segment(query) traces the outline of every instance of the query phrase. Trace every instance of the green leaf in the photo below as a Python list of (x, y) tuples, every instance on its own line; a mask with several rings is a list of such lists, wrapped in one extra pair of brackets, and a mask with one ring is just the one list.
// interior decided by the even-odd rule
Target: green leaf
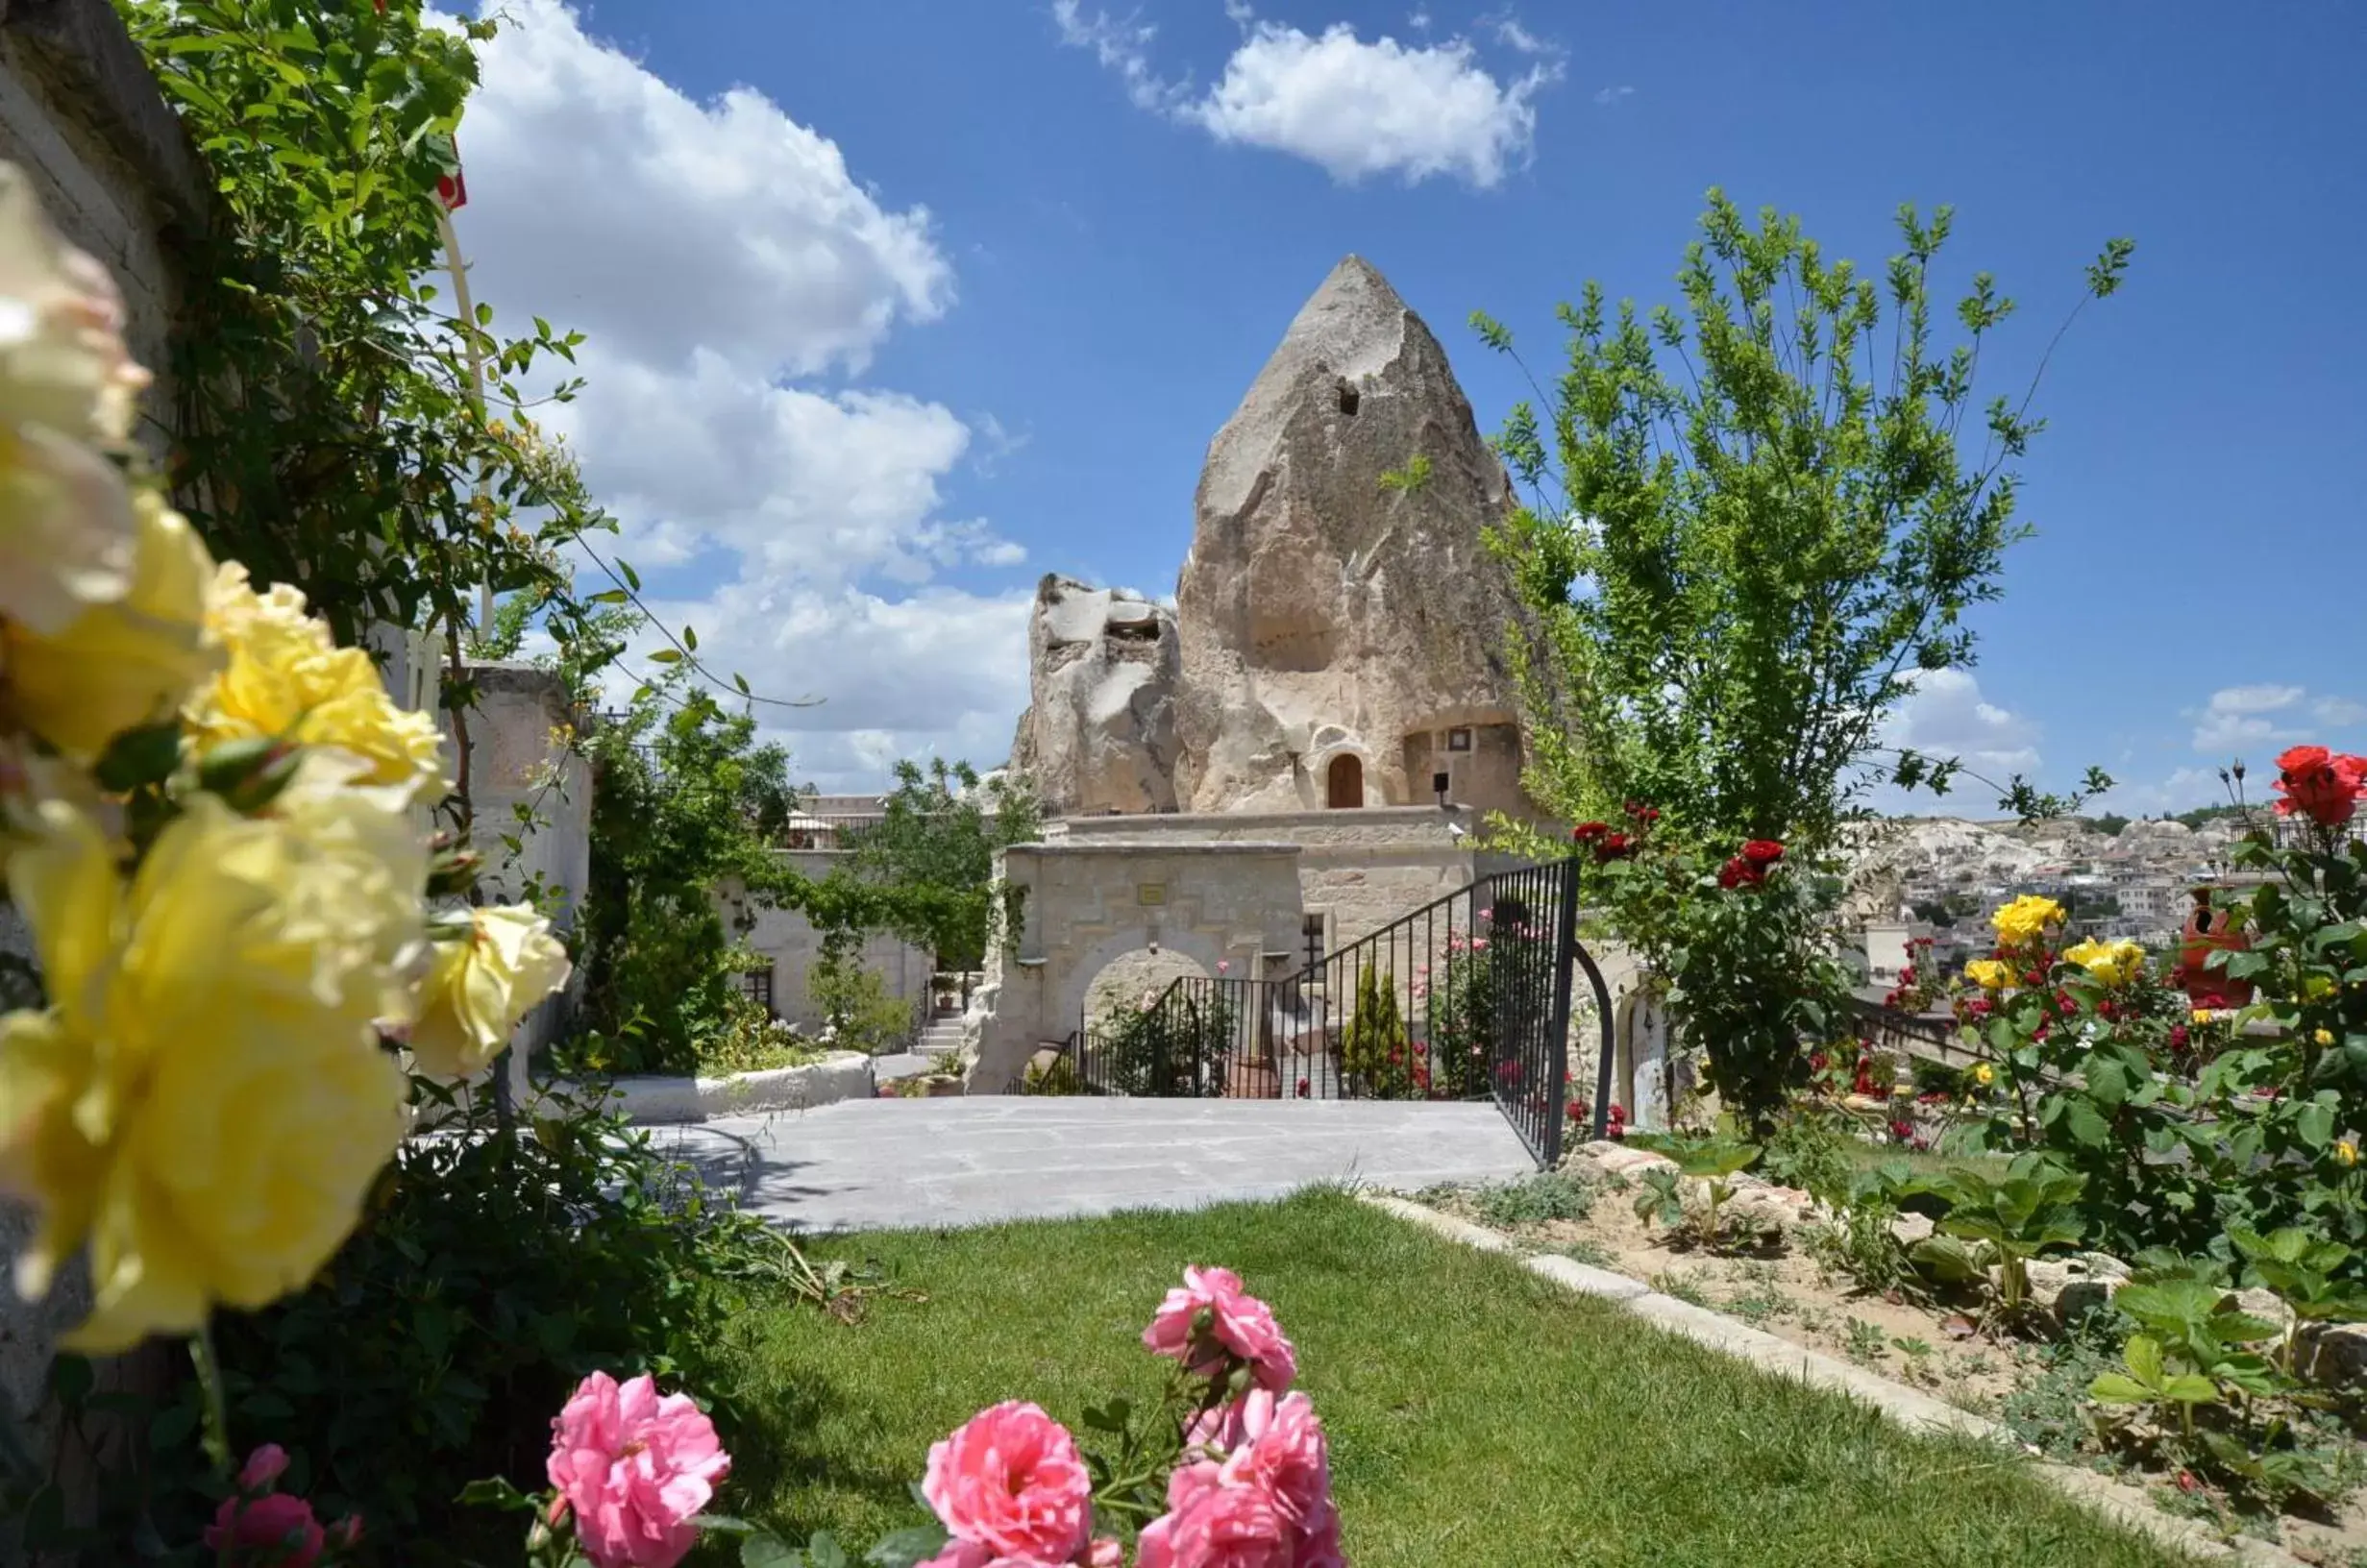
[(2159, 1342), (2147, 1335), (2132, 1335), (2124, 1349), (2123, 1356), (2129, 1368), (2138, 1381), (2149, 1386), (2157, 1386), (2162, 1382), (2163, 1357)]
[(506, 1478), (495, 1477), (471, 1481), (464, 1485), (456, 1501), (464, 1506), (493, 1507), (511, 1511), (530, 1510), (537, 1507), (534, 1499), (519, 1491)]
[(2334, 1112), (2332, 1106), (2322, 1102), (2313, 1102), (2299, 1107), (2293, 1119), (2296, 1134), (2305, 1145), (2314, 1151), (2323, 1151), (2331, 1143), (2334, 1132)]
[(806, 1550), (807, 1568), (849, 1568), (848, 1561), (834, 1535), (827, 1531), (817, 1532), (811, 1539)]
[[(160, 783), (170, 776), (181, 756), (182, 729), (177, 721), (126, 731), (116, 736), (93, 767), (92, 775), (105, 790), (124, 794), (145, 785)], [(259, 744), (267, 748), (271, 743), (266, 741)]]
[(2108, 1404), (2141, 1405), (2151, 1403), (2156, 1397), (2154, 1389), (2120, 1373), (2107, 1372), (2097, 1376), (2090, 1384), (2088, 1393), (2093, 1400)]
[(2216, 1404), (2219, 1400), (2219, 1392), (2215, 1384), (2207, 1379), (2192, 1374), (2180, 1374), (2169, 1377), (2161, 1385), (2161, 1398), (2182, 1405)]
[(686, 650), (695, 652), (698, 647), (698, 640), (695, 628), (686, 623), (682, 629), (682, 640), (683, 646)]
[(679, 650), (670, 648), (655, 649), (648, 655), (651, 662), (662, 665), (672, 665), (680, 662), (683, 656)]
[(589, 599), (590, 603), (609, 605), (624, 605), (629, 603), (630, 596), (626, 589), (613, 588), (591, 595)]
[(876, 1543), (864, 1560), (877, 1568), (912, 1568), (940, 1553), (949, 1540), (949, 1534), (941, 1525), (933, 1523), (924, 1526), (916, 1526), (891, 1533)]
[(810, 1568), (807, 1555), (768, 1532), (760, 1531), (742, 1539), (739, 1556), (742, 1568)]

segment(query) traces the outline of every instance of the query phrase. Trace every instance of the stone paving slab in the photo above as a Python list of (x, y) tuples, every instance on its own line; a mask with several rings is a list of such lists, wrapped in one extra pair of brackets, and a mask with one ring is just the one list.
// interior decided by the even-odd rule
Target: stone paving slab
[(1406, 1192), (1436, 1182), (1499, 1179), (1530, 1173), (1535, 1163), (1492, 1104), (1170, 1100), (983, 1096), (913, 1100), (851, 1100), (806, 1111), (652, 1130), (655, 1136), (766, 1217), (801, 1231), (949, 1228), (1022, 1218), (1077, 1217), (1141, 1208), (1193, 1208), (1231, 1201), (1270, 1198), (1332, 1180)]

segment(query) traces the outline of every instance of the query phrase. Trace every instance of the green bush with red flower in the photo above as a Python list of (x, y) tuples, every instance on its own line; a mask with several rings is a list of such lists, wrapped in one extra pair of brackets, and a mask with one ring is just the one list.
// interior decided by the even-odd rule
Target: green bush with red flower
[(1849, 986), (1831, 941), (1831, 918), (1839, 898), (1840, 879), (1793, 856), (1775, 839), (1750, 839), (1729, 849), (1688, 846), (1659, 830), (1660, 813), (1645, 804), (1630, 802), (1625, 829), (1599, 822), (1581, 823), (1572, 836), (1601, 870), (1596, 885), (1614, 930), (1644, 958), (1685, 1042), (1701, 1053), (1704, 1080), (1727, 1110), (1757, 1135), (1768, 1131), (1789, 1098), (1811, 1081), (1810, 1041), (1828, 1040), (1837, 1025)]

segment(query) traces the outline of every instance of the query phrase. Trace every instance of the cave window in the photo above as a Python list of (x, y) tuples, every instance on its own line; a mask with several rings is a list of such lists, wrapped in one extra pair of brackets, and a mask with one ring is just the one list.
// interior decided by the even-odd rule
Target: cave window
[(1360, 412), (1361, 395), (1358, 389), (1344, 380), (1338, 387), (1338, 408), (1343, 415), (1353, 416)]
[(1472, 748), (1473, 733), (1469, 727), (1453, 727), (1446, 732), (1446, 749), (1450, 752), (1469, 752)]

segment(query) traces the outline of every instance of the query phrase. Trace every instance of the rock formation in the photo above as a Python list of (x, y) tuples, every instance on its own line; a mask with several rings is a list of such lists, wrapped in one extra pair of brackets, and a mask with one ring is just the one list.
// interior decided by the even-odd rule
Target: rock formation
[(1432, 802), (1435, 775), (1445, 773), (1452, 800), (1485, 810), (1522, 811), (1520, 717), (1507, 656), (1517, 612), (1511, 578), (1482, 538), (1511, 504), (1506, 470), (1483, 440), (1440, 343), (1371, 265), (1349, 256), (1306, 304), (1210, 449), (1196, 494), (1195, 541), (1182, 569), (1175, 611), (1054, 576), (1040, 585), (1030, 635), (1031, 710), (1022, 719), (1012, 766), (1032, 778), (1049, 812), (1281, 810)]
[(1048, 575), (1039, 584), (1029, 629), (1030, 707), (1020, 722), (1010, 766), (1032, 782), (1047, 810), (1055, 814), (1175, 811), (1176, 711), (1179, 649), (1173, 612), (1121, 591), (1097, 590), (1073, 579)]
[(1511, 504), (1504, 465), (1482, 439), (1440, 343), (1373, 267), (1352, 255), (1340, 263), (1304, 307), (1210, 449), (1196, 499), (1196, 535), (1177, 588), (1184, 681), (1178, 793), (1188, 809), (1206, 811), (1428, 802), (1433, 772), (1451, 771), (1458, 800), (1515, 810), (1520, 755), (1516, 693), (1505, 657), (1516, 603), (1509, 575), (1485, 547), (1483, 533)]

